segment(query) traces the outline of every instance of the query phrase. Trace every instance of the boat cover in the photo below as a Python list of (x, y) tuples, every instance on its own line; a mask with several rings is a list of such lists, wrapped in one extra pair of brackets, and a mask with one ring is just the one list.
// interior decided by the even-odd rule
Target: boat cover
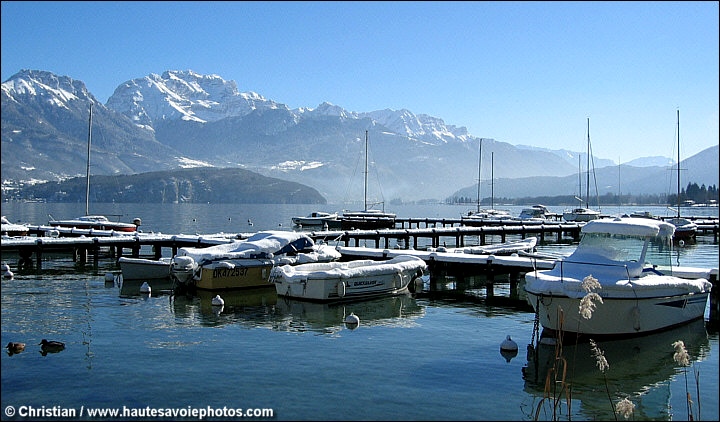
[(272, 258), (277, 255), (292, 254), (303, 252), (312, 252), (315, 245), (312, 239), (304, 233), (286, 231), (260, 231), (247, 239), (203, 248), (187, 247), (179, 248), (176, 256), (189, 256), (197, 262), (209, 261), (221, 259), (266, 258)]
[(421, 275), (427, 268), (427, 264), (420, 258), (409, 255), (399, 255), (387, 261), (363, 260), (358, 260), (343, 262), (312, 263), (292, 266), (293, 265), (286, 265), (274, 268), (275, 276), (280, 275), (287, 283), (300, 282), (310, 279), (329, 279), (350, 278), (386, 274), (393, 274), (416, 270), (420, 270)]
[(662, 221), (643, 218), (622, 218), (618, 217), (613, 219), (601, 219), (593, 220), (585, 224), (581, 229), (582, 233), (603, 233), (624, 235), (668, 237), (673, 235), (675, 228), (673, 225)]

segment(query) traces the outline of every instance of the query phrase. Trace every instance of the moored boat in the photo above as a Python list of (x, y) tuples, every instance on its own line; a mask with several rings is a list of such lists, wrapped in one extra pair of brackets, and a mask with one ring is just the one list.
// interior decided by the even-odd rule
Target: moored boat
[(367, 129), (365, 135), (365, 167), (364, 176), (364, 210), (352, 211), (344, 210), (342, 214), (338, 218), (340, 221), (341, 229), (346, 230), (367, 230), (389, 228), (395, 228), (396, 213), (384, 212), (384, 202), (380, 202), (383, 204), (383, 210), (373, 209), (370, 206), (367, 195), (368, 187), (368, 177), (369, 171), (368, 167), (369, 161), (368, 145), (369, 145)]
[(643, 218), (619, 218), (590, 221), (582, 227), (580, 244), (570, 256), (557, 260), (552, 270), (530, 272), (525, 275), (527, 299), (535, 310), (543, 327), (551, 333), (564, 332), (597, 336), (625, 336), (643, 334), (670, 328), (703, 317), (711, 285), (705, 278), (681, 278), (673, 275), (671, 263), (673, 225), (661, 221)]
[(4, 236), (16, 237), (17, 236), (24, 236), (28, 235), (29, 231), (28, 225), (12, 223), (5, 216), (1, 216), (0, 225), (0, 233)]
[(586, 222), (599, 219), (600, 217), (600, 212), (598, 211), (587, 208), (574, 208), (574, 209), (563, 212), (563, 220), (570, 222)]
[(75, 218), (63, 220), (57, 220), (50, 215), (50, 219), (48, 225), (55, 227), (86, 229), (103, 230), (125, 232), (136, 232), (142, 223), (140, 218), (135, 218), (132, 223), (116, 222), (110, 221), (105, 215), (91, 215), (89, 211), (90, 191), (90, 157), (92, 138), (92, 129), (93, 105), (91, 102), (89, 112), (87, 155), (86, 188), (85, 203), (85, 215)]
[(697, 224), (690, 220), (685, 218), (679, 217), (675, 217), (673, 218), (665, 219), (665, 221), (675, 226), (675, 231), (673, 237), (674, 241), (694, 241), (696, 237), (697, 233)]
[(271, 279), (275, 284), (278, 295), (301, 299), (320, 301), (335, 301), (359, 299), (397, 294), (416, 291), (428, 264), (420, 258), (409, 255), (400, 255), (386, 261), (358, 260), (343, 262), (315, 263), (292, 266), (288, 265), (280, 266), (273, 270)]
[(530, 253), (535, 252), (535, 248), (537, 243), (537, 237), (532, 236), (524, 239), (497, 244), (493, 244), (454, 248), (450, 248), (445, 251), (449, 252), (470, 254), (491, 255), (510, 255), (516, 253)]
[(64, 220), (57, 220), (51, 217), (47, 225), (54, 227), (74, 228), (78, 229), (111, 230), (122, 232), (136, 232), (141, 224), (141, 218), (135, 218), (132, 223), (117, 222), (111, 221), (104, 215), (84, 215), (76, 218)]
[(367, 209), (363, 211), (344, 211), (339, 218), (342, 230), (350, 230), (354, 229), (361, 230), (367, 230), (387, 228), (395, 228), (396, 213), (384, 212), (380, 210)]
[(159, 260), (151, 259), (127, 257), (122, 256), (117, 260), (120, 267), (123, 280), (145, 280), (170, 279), (170, 269), (172, 258), (160, 258)]
[(309, 237), (303, 233), (284, 231), (261, 231), (245, 240), (203, 248), (184, 247), (179, 249), (170, 266), (170, 274), (180, 289), (221, 290), (271, 286), (269, 279), (272, 268), (278, 265), (292, 265), (313, 262), (321, 262), (339, 259), (342, 255), (334, 248), (325, 244), (318, 245)]
[(297, 226), (304, 227), (318, 227), (326, 229), (334, 229), (341, 228), (341, 222), (338, 213), (332, 213), (317, 211), (316, 212), (312, 212), (306, 216), (302, 217), (298, 216), (291, 218), (292, 223)]
[(520, 213), (518, 217), (520, 220), (527, 221), (545, 221), (549, 220), (559, 215), (551, 213), (547, 207), (540, 204), (536, 204), (529, 207), (523, 208)]

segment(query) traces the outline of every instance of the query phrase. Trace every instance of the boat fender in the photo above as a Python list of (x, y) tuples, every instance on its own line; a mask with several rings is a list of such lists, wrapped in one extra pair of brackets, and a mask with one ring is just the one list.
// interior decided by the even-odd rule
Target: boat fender
[(410, 292), (414, 294), (417, 293), (421, 292), (423, 288), (424, 282), (420, 274), (416, 274), (412, 279), (408, 285), (408, 288)]
[(352, 312), (348, 315), (347, 315), (344, 321), (348, 328), (352, 329), (356, 328), (359, 324), (360, 320), (358, 316), (357, 316)]
[(640, 312), (639, 308), (636, 306), (632, 309), (632, 315), (634, 323), (634, 326), (633, 326), (636, 331), (640, 331), (641, 327), (640, 320)]
[(500, 349), (506, 351), (513, 351), (517, 352), (518, 350), (518, 346), (516, 342), (512, 340), (510, 335), (507, 335), (505, 340), (501, 343)]
[(344, 281), (343, 282), (342, 280), (338, 282), (337, 289), (337, 293), (340, 298), (344, 297), (346, 293), (346, 287)]
[(8, 279), (12, 279), (14, 278), (14, 274), (11, 270), (9, 265), (5, 263), (3, 263), (2, 266), (3, 278)]

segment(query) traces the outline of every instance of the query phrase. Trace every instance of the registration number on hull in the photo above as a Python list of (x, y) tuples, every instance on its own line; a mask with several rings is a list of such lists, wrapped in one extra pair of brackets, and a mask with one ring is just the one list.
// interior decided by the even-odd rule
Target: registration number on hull
[(212, 277), (215, 278), (238, 277), (245, 277), (248, 273), (248, 267), (235, 267), (233, 268), (217, 268), (213, 269)]

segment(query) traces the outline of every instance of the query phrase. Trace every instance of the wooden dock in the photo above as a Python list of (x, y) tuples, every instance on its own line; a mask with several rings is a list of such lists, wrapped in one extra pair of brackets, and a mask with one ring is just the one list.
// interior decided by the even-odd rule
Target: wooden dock
[(230, 235), (221, 234), (209, 235), (169, 235), (149, 233), (138, 233), (130, 234), (111, 231), (49, 228), (44, 234), (52, 232), (53, 236), (30, 236), (19, 238), (2, 238), (0, 242), (0, 251), (5, 261), (5, 255), (16, 252), (19, 256), (17, 270), (33, 269), (42, 270), (42, 263), (45, 255), (51, 253), (71, 253), (74, 261), (84, 266), (92, 255), (95, 268), (103, 252), (107, 257), (119, 259), (127, 251), (131, 257), (140, 257), (142, 247), (147, 246), (152, 248), (151, 258), (158, 259), (162, 256), (162, 248), (170, 248), (173, 257), (179, 247), (204, 247), (231, 242), (232, 240), (246, 238), (251, 235), (234, 234)]
[[(503, 242), (511, 235), (523, 237), (535, 235), (543, 239), (547, 236), (556, 236), (558, 241), (568, 235), (572, 241), (577, 240), (583, 223), (560, 223), (554, 224), (504, 225), (481, 227), (441, 227), (425, 228), (305, 232), (313, 239), (335, 245), (345, 259), (388, 259), (400, 254), (410, 254), (420, 257), (428, 263), (430, 273), (437, 276), (446, 275), (462, 279), (467, 276), (481, 275), (485, 277), (486, 300), (519, 303), (517, 285), (523, 274), (530, 271), (552, 268), (555, 260), (542, 255), (506, 256), (484, 255), (442, 251), (443, 246), (465, 248), (470, 236), (475, 243), (479, 240), (483, 246), (490, 236), (497, 236)], [(109, 231), (66, 229), (41, 226), (34, 228), (37, 235), (19, 238), (3, 237), (0, 241), (0, 251), (4, 263), (9, 261), (7, 257), (16, 254), (18, 271), (42, 270), (42, 264), (45, 256), (54, 253), (71, 253), (74, 261), (82, 265), (88, 264), (90, 255), (95, 269), (102, 255), (117, 260), (127, 252), (133, 257), (140, 257), (142, 247), (151, 248), (150, 258), (157, 259), (163, 256), (162, 248), (170, 248), (173, 257), (181, 247), (207, 247), (250, 237), (253, 233), (201, 235), (174, 235), (146, 233), (125, 234)], [(720, 314), (720, 289), (718, 285), (718, 268), (712, 269), (687, 269), (687, 277), (694, 277), (701, 273), (712, 282), (714, 287), (711, 296), (711, 321), (718, 321)], [(493, 287), (497, 283), (510, 283), (510, 298), (495, 297)], [(370, 240), (376, 247), (359, 247), (361, 240)], [(422, 239), (427, 239), (430, 244), (425, 250), (419, 247)], [(508, 276), (499, 281), (495, 278), (499, 276)], [(394, 248), (390, 246), (391, 240), (395, 240)], [(677, 274), (683, 274), (681, 270), (673, 270)], [(717, 237), (717, 222), (714, 230)]]

